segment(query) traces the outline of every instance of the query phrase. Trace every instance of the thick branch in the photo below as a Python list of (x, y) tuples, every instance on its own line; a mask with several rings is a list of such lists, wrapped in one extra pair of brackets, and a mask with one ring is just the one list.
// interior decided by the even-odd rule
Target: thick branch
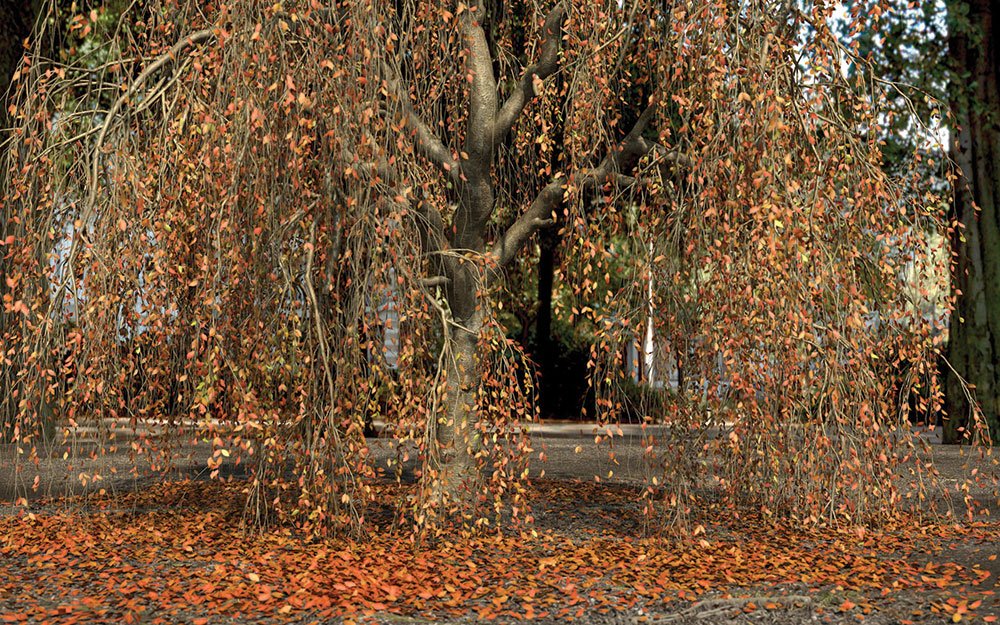
[(558, 56), (560, 47), (562, 26), (567, 11), (561, 2), (549, 14), (544, 23), (541, 45), (541, 51), (538, 61), (527, 68), (497, 115), (493, 136), (493, 143), (501, 142), (509, 132), (535, 93), (535, 80), (543, 80), (553, 74), (558, 68)]
[(444, 223), (440, 211), (428, 202), (421, 202), (418, 206), (417, 214), (420, 218), (418, 224), (421, 235), (421, 245), (423, 254), (429, 254), (446, 250), (448, 245), (444, 232)]
[(689, 168), (693, 165), (693, 161), (690, 156), (677, 149), (669, 150), (661, 144), (642, 139), (643, 151), (643, 155), (648, 154), (652, 154), (654, 159), (653, 163), (660, 163), (671, 166), (673, 168)]
[[(690, 164), (690, 159), (676, 150), (670, 151), (660, 144), (645, 139), (641, 136), (655, 116), (656, 104), (651, 104), (642, 113), (636, 123), (620, 144), (609, 152), (597, 167), (584, 171), (579, 179), (583, 186), (590, 187), (612, 181), (622, 184), (634, 184), (636, 179), (628, 175), (647, 154), (654, 153), (656, 158), (675, 165)], [(558, 207), (566, 190), (567, 179), (563, 176), (546, 185), (528, 208), (495, 243), (492, 250), (492, 256), (499, 265), (508, 264), (537, 230), (555, 224), (552, 214)]]
[(650, 141), (642, 136), (649, 124), (655, 117), (656, 103), (648, 105), (631, 130), (618, 147), (608, 154), (598, 167), (591, 171), (591, 176), (602, 183), (613, 178), (628, 179), (627, 173), (635, 169), (641, 159), (650, 154), (654, 157), (655, 162), (675, 167), (690, 167), (692, 163), (691, 158), (678, 150), (669, 150), (664, 146), (654, 141)]
[(451, 280), (444, 276), (435, 276), (433, 277), (424, 278), (420, 280), (420, 285), (425, 288), (431, 288), (439, 286), (446, 286), (450, 284)]
[(415, 146), (419, 154), (425, 157), (445, 173), (445, 175), (457, 181), (459, 177), (460, 169), (459, 163), (453, 158), (450, 152), (440, 140), (420, 118), (407, 100), (404, 108), (407, 118), (407, 124), (415, 129)]
[(555, 221), (551, 215), (558, 207), (565, 193), (566, 183), (566, 178), (559, 178), (547, 184), (536, 197), (532, 204), (498, 240), (493, 247), (492, 254), (497, 264), (502, 266), (510, 262), (529, 239), (540, 228), (553, 225)]
[(418, 154), (426, 158), (455, 182), (459, 180), (460, 166), (446, 146), (420, 117), (411, 104), (407, 90), (402, 86), (397, 70), (384, 63), (383, 68), (388, 88), (398, 102), (405, 117), (406, 124), (414, 131), (414, 146)]
[(657, 105), (653, 103), (648, 105), (640, 115), (635, 124), (623, 140), (621, 144), (606, 157), (593, 173), (602, 180), (612, 173), (631, 171), (639, 160), (651, 149), (652, 145), (641, 136), (655, 116)]
[(445, 228), (443, 218), (437, 208), (427, 202), (420, 202), (416, 211), (418, 228), (421, 236), (421, 246), (423, 254), (430, 257), (432, 266), (431, 279), (442, 278), (446, 283), (450, 283), (457, 270), (457, 263), (455, 257), (446, 253), (450, 249), (445, 233)]
[(493, 144), (493, 130), (497, 108), (497, 86), (493, 70), (493, 63), (486, 36), (481, 24), (484, 14), (484, 8), (477, 2), (473, 2), (471, 8), (462, 13), (463, 34), (468, 50), (467, 68), (470, 82), (469, 124), (464, 148), (469, 160), (477, 172), (465, 172), (471, 177), (479, 174), (488, 175), (492, 158)]

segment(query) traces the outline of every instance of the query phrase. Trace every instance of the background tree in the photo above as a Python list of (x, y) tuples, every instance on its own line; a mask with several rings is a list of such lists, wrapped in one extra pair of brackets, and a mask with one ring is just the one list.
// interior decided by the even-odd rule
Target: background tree
[[(975, 413), (980, 410), (994, 436), (1000, 429), (1000, 353), (997, 348), (997, 338), (1000, 334), (1000, 226), (998, 221), (997, 186), (1000, 179), (996, 153), (1000, 145), (997, 116), (1000, 111), (1000, 85), (998, 81), (1000, 24), (996, 20), (996, 2), (948, 2), (949, 26), (948, 56), (951, 68), (949, 96), (952, 118), (956, 127), (952, 134), (952, 155), (962, 174), (955, 182), (953, 204), (956, 218), (961, 225), (952, 235), (952, 246), (957, 259), (954, 275), (955, 310), (951, 318), (948, 357), (946, 405), (949, 416), (945, 429), (946, 439), (953, 442), (968, 438)], [(970, 396), (966, 383), (975, 388)]]
[[(11, 79), (20, 62), (24, 52), (23, 44), (31, 33), (32, 19), (23, 3), (8, 3), (3, 8), (3, 12), (0, 16), (3, 20), (3, 31), (0, 40), (0, 88), (5, 95), (8, 90)], [(5, 106), (2, 120), (7, 121), (7, 112)], [(6, 122), (4, 128), (8, 127)]]
[[(859, 33), (863, 51), (880, 67), (881, 74), (894, 85), (889, 94), (893, 132), (887, 133), (886, 168), (897, 171), (920, 169), (934, 187), (951, 189), (947, 207), (960, 227), (954, 230), (949, 241), (956, 261), (951, 284), (955, 307), (950, 317), (947, 346), (940, 363), (945, 401), (944, 441), (963, 442), (983, 431), (970, 425), (986, 425), (995, 436), (997, 429), (995, 354), (991, 338), (995, 333), (990, 321), (995, 298), (990, 292), (991, 251), (988, 244), (992, 208), (978, 209), (991, 201), (988, 187), (995, 176), (982, 170), (981, 157), (989, 151), (990, 134), (976, 128), (989, 128), (995, 71), (992, 51), (994, 33), (992, 7), (989, 3), (935, 2), (912, 6), (898, 2), (879, 27)], [(983, 398), (978, 408), (974, 398)]]

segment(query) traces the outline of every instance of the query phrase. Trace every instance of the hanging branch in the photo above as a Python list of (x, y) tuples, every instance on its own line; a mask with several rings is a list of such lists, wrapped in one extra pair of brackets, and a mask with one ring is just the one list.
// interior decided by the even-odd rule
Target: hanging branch
[(418, 154), (427, 159), (445, 174), (454, 183), (458, 183), (461, 173), (461, 168), (459, 163), (444, 144), (421, 118), (411, 104), (407, 90), (402, 84), (399, 72), (388, 64), (383, 64), (383, 72), (386, 76), (385, 80), (387, 87), (401, 107), (407, 125), (412, 128), (413, 136), (413, 144)]
[[(690, 166), (691, 159), (677, 150), (669, 150), (657, 143), (641, 137), (655, 115), (656, 105), (651, 103), (642, 113), (633, 127), (620, 144), (609, 153), (596, 168), (586, 170), (575, 178), (586, 188), (613, 182), (626, 185), (635, 184), (637, 180), (626, 173), (633, 171), (643, 157), (653, 153), (659, 161), (676, 166)], [(555, 224), (554, 213), (563, 197), (571, 179), (563, 176), (551, 182), (540, 191), (531, 204), (495, 243), (492, 250), (493, 261), (502, 266), (510, 262), (536, 231)]]
[(562, 28), (566, 15), (566, 8), (561, 2), (549, 12), (543, 27), (543, 38), (541, 44), (541, 53), (537, 62), (527, 68), (497, 115), (493, 131), (493, 143), (498, 144), (506, 137), (532, 97), (538, 95), (536, 85), (556, 72), (559, 67), (559, 54)]
[(123, 105), (135, 95), (139, 88), (143, 86), (149, 78), (157, 72), (176, 60), (179, 55), (189, 47), (207, 43), (214, 41), (216, 37), (214, 29), (205, 29), (189, 34), (180, 40), (166, 52), (162, 54), (152, 63), (144, 69), (126, 91), (113, 103), (106, 116), (93, 149), (94, 156), (91, 168), (91, 176), (88, 200), (84, 210), (84, 218), (88, 217), (95, 207), (99, 184), (99, 160), (98, 156), (110, 129)]

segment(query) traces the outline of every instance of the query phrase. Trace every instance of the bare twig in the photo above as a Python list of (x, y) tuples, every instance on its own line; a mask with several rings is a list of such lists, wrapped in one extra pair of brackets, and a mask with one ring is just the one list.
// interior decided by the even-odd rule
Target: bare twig
[(812, 597), (801, 595), (777, 595), (775, 596), (758, 596), (741, 598), (721, 599), (712, 599), (699, 602), (686, 609), (676, 613), (652, 619), (646, 622), (657, 623), (669, 623), (690, 618), (701, 619), (727, 614), (735, 609), (741, 609), (750, 604), (761, 605), (769, 603), (779, 604), (788, 607), (794, 604), (806, 606), (813, 603)]

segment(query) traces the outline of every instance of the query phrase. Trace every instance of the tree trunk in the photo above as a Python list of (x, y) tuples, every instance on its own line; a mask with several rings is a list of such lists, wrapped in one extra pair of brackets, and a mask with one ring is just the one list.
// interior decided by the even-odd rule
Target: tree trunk
[[(0, 143), (6, 140), (10, 124), (8, 92), (12, 76), (19, 64), (24, 53), (23, 40), (29, 36), (38, 8), (36, 3), (9, 2), (0, 4)], [(17, 409), (17, 402), (10, 392), (18, 371), (0, 355), (0, 440), (5, 440), (12, 430)], [(9, 212), (3, 204), (7, 194), (8, 170), (0, 167), (0, 232), (9, 233)], [(0, 345), (11, 345), (4, 337), (16, 321), (16, 313), (8, 314), (0, 305)], [(7, 291), (6, 278), (7, 272), (4, 248), (0, 248), (0, 297)]]
[[(558, 374), (555, 370), (556, 361), (554, 351), (558, 347), (553, 344), (552, 325), (554, 277), (556, 266), (557, 253), (561, 240), (558, 228), (550, 228), (539, 234), (538, 286), (537, 290), (538, 312), (536, 319), (536, 347), (538, 351), (538, 363), (542, 379), (539, 388), (539, 399), (543, 412), (549, 412), (548, 416), (560, 417), (566, 415), (554, 413), (561, 411), (554, 381)], [(565, 114), (556, 120), (553, 130), (553, 151), (550, 158), (554, 167), (562, 169), (564, 165), (565, 125)], [(566, 107), (566, 97), (562, 73), (555, 76), (555, 87), (559, 100), (559, 109), (565, 111)], [(558, 213), (562, 214), (562, 201)]]
[(952, 316), (947, 358), (951, 366), (945, 372), (946, 409), (948, 416), (944, 429), (945, 442), (961, 442), (972, 410), (962, 379), (969, 384), (994, 437), (1000, 433), (1000, 305), (1000, 229), (998, 219), (1000, 184), (1000, 91), (997, 74), (1000, 63), (1000, 24), (993, 20), (1000, 4), (995, 0), (974, 0), (970, 2), (951, 2), (948, 8), (953, 22), (948, 51), (952, 65), (951, 107), (957, 129), (953, 136), (952, 153), (965, 175), (955, 183), (954, 210), (963, 227), (955, 233), (952, 243), (957, 259), (953, 287), (957, 296), (956, 310)]
[(480, 445), (478, 412), (476, 407), (477, 393), (480, 373), (479, 334), (482, 325), (481, 314), (477, 310), (470, 318), (456, 320), (447, 339), (446, 386), (445, 413), (443, 422), (439, 422), (436, 429), (435, 456), (432, 465), (437, 472), (435, 491), (431, 496), (434, 503), (446, 505), (469, 500), (469, 495), (474, 491), (477, 475), (476, 458)]
[(3, 97), (3, 108), (0, 112), (0, 122), (5, 133), (9, 123), (6, 95), (13, 75), (23, 55), (23, 41), (29, 34), (35, 18), (36, 7), (27, 5), (28, 3), (14, 1), (0, 4), (0, 93)]
[[(444, 413), (434, 425), (422, 491), (423, 503), (438, 507), (438, 513), (451, 517), (453, 506), (473, 503), (478, 477), (477, 457), (482, 448), (477, 405), (482, 372), (479, 337), (485, 320), (484, 302), (480, 298), (490, 279), (491, 268), (480, 265), (477, 259), (486, 258), (492, 267), (505, 267), (539, 230), (553, 226), (566, 190), (567, 176), (556, 176), (547, 183), (511, 225), (488, 247), (486, 241), (487, 227), (496, 205), (493, 172), (496, 153), (535, 94), (538, 84), (558, 70), (562, 26), (567, 8), (559, 2), (546, 17), (537, 60), (526, 68), (501, 105), (494, 70), (494, 61), (486, 33), (480, 21), (486, 14), (481, 2), (473, 2), (471, 9), (461, 12), (462, 36), (467, 48), (466, 60), (469, 83), (468, 123), (464, 144), (457, 156), (416, 113), (398, 74), (390, 73), (387, 84), (395, 93), (413, 133), (416, 151), (438, 168), (456, 191), (457, 201), (450, 225), (446, 227), (440, 211), (429, 203), (421, 205), (422, 248), (432, 260), (431, 282), (445, 285), (445, 315)], [(652, 104), (647, 106), (620, 146), (610, 152), (598, 166), (579, 173), (583, 185), (602, 185), (632, 171), (643, 156), (658, 146), (642, 137), (656, 110)]]
[(537, 295), (539, 306), (536, 322), (536, 342), (540, 351), (540, 358), (544, 361), (548, 356), (547, 351), (551, 349), (552, 333), (552, 309), (556, 252), (559, 242), (558, 230), (550, 229), (539, 236), (539, 247), (538, 280)]

